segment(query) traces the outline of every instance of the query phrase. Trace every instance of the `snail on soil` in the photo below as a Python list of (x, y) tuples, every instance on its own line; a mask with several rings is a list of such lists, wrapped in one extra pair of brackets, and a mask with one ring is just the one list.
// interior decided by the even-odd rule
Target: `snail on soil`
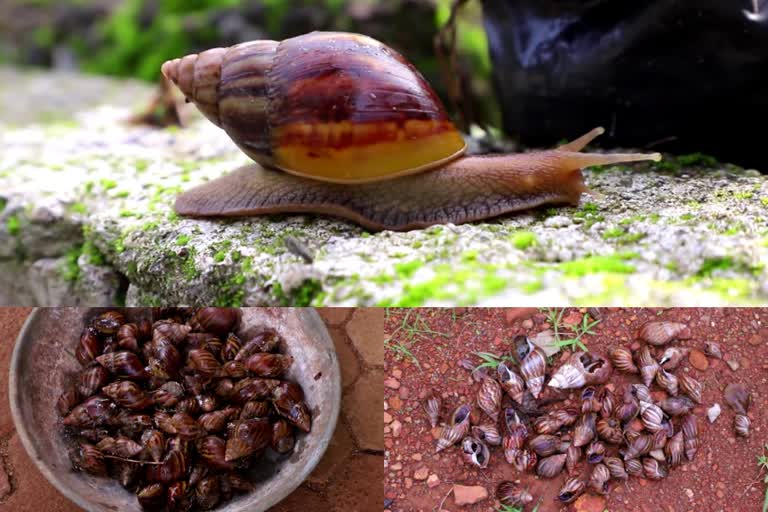
[(179, 195), (175, 211), (184, 216), (234, 216), (307, 212), (340, 216), (373, 230), (406, 230), (444, 223), (465, 223), (548, 204), (577, 204), (582, 193), (587, 191), (580, 170), (587, 166), (660, 159), (660, 154), (622, 154), (578, 153), (604, 129), (598, 128), (554, 150), (493, 156), (463, 156), (467, 146), (433, 90), (419, 72), (396, 51), (367, 36), (352, 33), (314, 32), (281, 41), (252, 41), (225, 48), (216, 48), (163, 63), (162, 71), (204, 115), (222, 129), (257, 165), (250, 165)]

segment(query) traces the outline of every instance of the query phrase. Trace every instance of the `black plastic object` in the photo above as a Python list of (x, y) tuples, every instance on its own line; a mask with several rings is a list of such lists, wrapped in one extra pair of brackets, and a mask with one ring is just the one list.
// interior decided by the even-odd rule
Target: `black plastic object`
[(768, 171), (768, 13), (768, 0), (652, 0), (637, 2), (616, 0), (483, 0), (484, 22), (494, 69), (493, 80), (503, 112), (503, 130), (527, 145), (551, 145), (562, 139), (569, 139), (601, 124), (607, 131), (595, 144), (612, 147), (636, 147), (681, 154), (701, 151), (724, 161)]

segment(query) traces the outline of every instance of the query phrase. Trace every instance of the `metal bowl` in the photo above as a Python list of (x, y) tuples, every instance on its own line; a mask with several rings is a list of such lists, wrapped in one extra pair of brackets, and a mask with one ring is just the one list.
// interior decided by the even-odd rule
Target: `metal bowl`
[[(67, 383), (71, 383), (80, 366), (73, 355), (84, 323), (106, 309), (102, 308), (41, 308), (32, 312), (17, 339), (11, 361), (9, 387), (10, 405), (15, 426), (26, 450), (43, 475), (63, 494), (79, 506), (89, 511), (142, 511), (135, 496), (113, 480), (72, 470), (63, 436), (62, 422), (54, 404)], [(263, 464), (265, 469), (252, 475), (257, 484), (251, 493), (240, 495), (215, 509), (220, 512), (263, 511), (276, 504), (288, 495), (304, 481), (320, 460), (327, 448), (334, 432), (340, 408), (341, 382), (339, 367), (333, 343), (324, 324), (315, 310), (308, 308), (243, 308), (241, 334), (261, 324), (276, 329), (286, 342), (286, 352), (296, 359), (286, 377), (299, 383), (305, 392), (307, 404), (312, 413), (312, 432), (298, 436), (295, 451), (288, 457), (271, 464)], [(130, 321), (150, 314), (148, 309), (123, 308), (123, 312)]]

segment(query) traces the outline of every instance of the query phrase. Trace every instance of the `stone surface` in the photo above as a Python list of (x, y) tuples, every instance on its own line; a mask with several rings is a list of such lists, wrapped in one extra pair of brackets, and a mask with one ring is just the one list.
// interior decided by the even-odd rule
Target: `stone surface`
[(606, 497), (589, 494), (584, 494), (574, 502), (575, 512), (604, 512), (606, 509)]
[(473, 486), (453, 485), (453, 491), (455, 504), (458, 506), (463, 506), (475, 504), (488, 498), (488, 491), (482, 486)]
[[(333, 511), (344, 512), (366, 512), (374, 510), (380, 510), (384, 498), (383, 485), (384, 471), (382, 457), (362, 454), (343, 466), (329, 487), (327, 493)], [(310, 507), (305, 510), (312, 510)]]
[(330, 328), (329, 331), (334, 342), (339, 362), (342, 378), (342, 386), (345, 388), (354, 383), (358, 377), (360, 370), (360, 364), (354, 351), (351, 346), (343, 329), (334, 328)]
[(354, 442), (348, 430), (344, 424), (340, 423), (335, 432), (327, 451), (318, 465), (309, 477), (310, 484), (325, 485), (334, 474), (339, 471), (342, 464), (349, 459), (355, 447)]
[(327, 324), (335, 326), (344, 322), (353, 312), (354, 308), (334, 307), (324, 307), (322, 308), (318, 308), (319, 313)]
[[(179, 303), (183, 304), (444, 305), (502, 305), (540, 303), (603, 303), (640, 305), (764, 303), (768, 301), (767, 228), (768, 176), (723, 164), (708, 169), (666, 154), (662, 163), (604, 167), (584, 171), (587, 185), (601, 196), (584, 198), (579, 206), (541, 209), (474, 224), (437, 226), (405, 233), (368, 233), (353, 224), (328, 217), (291, 215), (220, 221), (178, 218), (171, 209), (177, 193), (249, 162), (223, 132), (189, 108), (187, 128), (160, 130), (123, 122), (143, 107), (153, 92), (150, 87), (123, 79), (113, 80), (69, 74), (0, 68), (0, 82), (15, 86), (0, 88), (2, 151), (0, 158), (0, 304), (101, 304), (125, 300), (129, 305)], [(310, 264), (289, 250), (285, 242), (288, 235), (306, 245), (315, 258)]]
[(0, 502), (9, 495), (12, 489), (9, 476), (1, 463), (0, 465)]
[[(384, 337), (384, 317), (382, 309), (378, 308), (359, 308), (353, 314), (351, 319), (347, 324), (346, 329), (349, 336), (355, 347), (368, 365), (383, 365), (384, 349), (383, 339)], [(377, 338), (381, 340), (381, 343), (365, 343), (372, 338)]]
[(374, 450), (379, 451), (383, 450), (383, 431), (380, 417), (383, 400), (383, 388), (382, 384), (383, 372), (379, 370), (373, 370), (359, 378), (353, 388), (346, 394), (343, 404), (343, 412), (352, 429), (353, 434), (360, 448), (366, 450)]

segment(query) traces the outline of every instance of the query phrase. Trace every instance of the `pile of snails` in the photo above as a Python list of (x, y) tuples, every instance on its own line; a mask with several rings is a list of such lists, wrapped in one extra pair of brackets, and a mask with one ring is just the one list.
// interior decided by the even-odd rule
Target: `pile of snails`
[[(670, 469), (694, 458), (699, 446), (697, 420), (692, 408), (702, 401), (702, 384), (685, 373), (671, 373), (682, 361), (683, 348), (656, 349), (674, 340), (690, 337), (690, 332), (684, 324), (669, 322), (648, 322), (638, 331), (637, 338), (644, 341), (635, 352), (619, 346), (610, 349), (607, 356), (577, 350), (547, 379), (547, 356), (525, 336), (515, 337), (512, 354), (506, 354), (492, 374), (488, 366), (475, 367), (469, 359), (460, 363), (480, 385), (476, 399), (481, 415), (474, 414), (472, 403), (461, 404), (449, 417), (436, 443), (436, 451), (440, 452), (458, 444), (458, 450), (468, 464), (483, 469), (488, 467), (492, 447), (501, 446), (505, 460), (520, 472), (534, 472), (543, 478), (554, 478), (566, 470), (568, 477), (556, 497), (561, 503), (570, 503), (587, 490), (599, 494), (608, 494), (611, 481), (624, 481), (633, 476), (657, 480), (665, 478)], [(749, 420), (746, 414), (750, 395), (741, 383), (726, 388), (726, 399), (737, 413), (735, 424), (739, 435), (748, 435)], [(506, 481), (497, 486), (496, 497), (504, 506), (523, 507), (534, 499), (529, 492), (514, 482)], [(441, 405), (439, 395), (435, 391), (426, 398), (425, 409), (433, 428), (439, 424)], [(640, 382), (626, 384), (620, 391), (608, 382), (614, 370), (637, 376)], [(576, 407), (561, 403), (568, 398), (571, 390), (578, 390)], [(654, 400), (653, 387), (663, 389), (663, 399)], [(715, 343), (708, 350), (720, 350)]]
[(235, 494), (248, 492), (254, 488), (247, 471), (259, 465), (274, 463), (275, 456), (264, 454), (268, 448), (283, 458), (293, 451), (297, 433), (310, 431), (311, 419), (300, 385), (282, 378), (294, 359), (279, 352), (285, 344), (276, 332), (262, 327), (242, 340), (237, 334), (242, 316), (238, 308), (175, 308), (152, 311), (152, 318), (129, 323), (120, 311), (106, 311), (93, 318), (83, 329), (74, 355), (83, 368), (55, 404), (63, 419), (64, 433), (74, 469), (102, 477), (111, 477), (136, 494), (143, 509), (176, 511), (207, 510), (230, 500)]
[(420, 72), (395, 50), (363, 34), (318, 31), (279, 41), (266, 40), (248, 41), (226, 48), (214, 48), (165, 62), (160, 70), (208, 120), (224, 130), (234, 143), (259, 165), (246, 166), (179, 195), (174, 206), (177, 214), (189, 216), (238, 216), (277, 213), (312, 213), (339, 216), (373, 230), (408, 230), (437, 224), (470, 222), (549, 204), (577, 204), (586, 187), (580, 170), (588, 166), (661, 159), (660, 153), (581, 153), (582, 149), (605, 130), (598, 128), (553, 150), (501, 155), (465, 156), (467, 144), (449, 117), (441, 101)]

